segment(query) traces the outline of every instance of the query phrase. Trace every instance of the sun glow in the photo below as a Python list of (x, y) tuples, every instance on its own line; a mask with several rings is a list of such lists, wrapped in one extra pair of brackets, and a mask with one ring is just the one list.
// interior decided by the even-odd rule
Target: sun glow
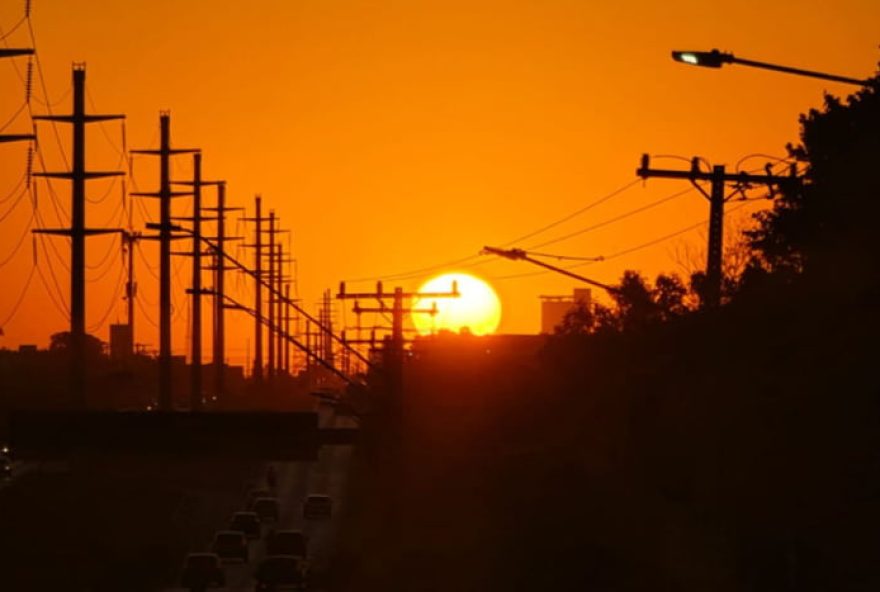
[(501, 303), (493, 288), (486, 282), (469, 274), (461, 273), (447, 273), (431, 279), (420, 286), (419, 292), (432, 292), (439, 293), (451, 291), (453, 282), (456, 283), (460, 296), (456, 298), (422, 298), (414, 300), (414, 307), (420, 309), (431, 309), (436, 306), (437, 314), (416, 313), (411, 315), (415, 328), (422, 334), (428, 334), (444, 330), (459, 332), (465, 329), (476, 335), (492, 334), (498, 327), (501, 316)]

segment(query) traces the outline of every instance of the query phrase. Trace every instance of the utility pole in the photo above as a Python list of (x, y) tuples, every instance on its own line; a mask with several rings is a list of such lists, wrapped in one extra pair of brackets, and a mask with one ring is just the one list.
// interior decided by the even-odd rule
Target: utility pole
[(71, 179), (71, 226), (67, 229), (41, 229), (33, 232), (57, 235), (68, 236), (71, 242), (70, 279), (70, 337), (71, 389), (75, 405), (85, 408), (86, 404), (85, 370), (87, 363), (85, 356), (86, 325), (85, 320), (85, 268), (86, 262), (85, 237), (119, 232), (119, 229), (86, 228), (85, 195), (85, 181), (94, 179), (124, 175), (122, 171), (86, 171), (85, 124), (125, 118), (125, 115), (87, 115), (85, 111), (85, 64), (73, 64), (73, 107), (71, 115), (54, 115), (34, 116), (34, 119), (72, 124), (73, 147), (72, 152), (72, 170), (63, 172), (52, 172), (34, 173), (39, 177)]
[[(290, 357), (289, 340), (285, 340), (284, 344), (283, 365), (284, 373), (289, 376), (290, 374)], [(287, 335), (291, 335), (290, 328), (291, 315), (289, 306), (285, 306), (284, 311), (284, 333)], [(290, 285), (289, 282), (284, 285), (285, 300), (290, 300)]]
[(238, 240), (242, 237), (226, 237), (225, 219), (228, 212), (244, 210), (238, 207), (227, 207), (226, 202), (226, 181), (216, 181), (210, 182), (202, 181), (203, 186), (208, 184), (217, 185), (217, 199), (216, 206), (202, 208), (216, 213), (216, 237), (202, 237), (203, 240), (214, 240), (214, 244), (212, 265), (204, 269), (214, 271), (213, 289), (209, 291), (213, 297), (212, 317), (213, 325), (212, 364), (214, 372), (214, 396), (218, 401), (222, 399), (225, 393), (225, 272), (228, 268), (225, 263), (226, 257), (225, 249), (227, 241)]
[[(275, 313), (276, 309), (275, 300), (270, 293), (267, 300), (268, 310), (268, 359), (267, 372), (270, 383), (274, 382), (276, 371), (276, 343), (275, 336), (277, 319)], [(275, 267), (275, 253), (276, 218), (274, 210), (270, 210), (269, 217), (269, 225), (268, 232), (269, 236), (268, 247), (268, 270), (267, 277), (270, 287), (274, 288), (276, 272)]]
[(191, 186), (193, 198), (193, 215), (189, 217), (183, 217), (173, 216), (172, 219), (192, 221), (192, 247), (190, 252), (180, 252), (175, 254), (192, 257), (192, 271), (191, 288), (186, 291), (192, 296), (191, 307), (191, 361), (190, 365), (191, 383), (190, 410), (195, 411), (201, 410), (203, 403), (202, 327), (202, 310), (201, 301), (203, 295), (210, 293), (202, 287), (201, 277), (203, 268), (201, 239), (202, 235), (201, 224), (206, 219), (202, 214), (201, 191), (205, 183), (202, 178), (202, 154), (198, 152), (193, 155), (193, 181), (172, 182), (174, 184)]
[(268, 220), (269, 224), (268, 229), (264, 230), (269, 236), (268, 244), (263, 245), (267, 251), (268, 261), (267, 282), (270, 289), (267, 300), (268, 312), (268, 378), (273, 382), (280, 372), (280, 360), (282, 351), (281, 316), (281, 306), (283, 301), (281, 284), (282, 272), (280, 249), (281, 245), (275, 236), (286, 231), (279, 228), (279, 220), (274, 211), (270, 210)]
[[(323, 297), (323, 305), (324, 325), (332, 332), (333, 323), (331, 299), (331, 294), (330, 290), (325, 290)], [(323, 336), (321, 348), (323, 358), (332, 364), (334, 361), (332, 341), (326, 332)]]
[[(287, 341), (283, 339), (283, 333), (289, 334), (289, 316), (290, 308), (285, 301), (289, 301), (289, 291), (288, 278), (284, 273), (284, 264), (292, 261), (292, 259), (283, 257), (283, 245), (280, 241), (276, 243), (276, 267), (277, 271), (276, 286), (276, 294), (284, 294), (283, 298), (279, 296), (275, 298), (277, 309), (276, 317), (278, 325), (276, 353), (278, 358), (277, 369), (278, 374), (289, 374), (289, 365), (287, 357), (289, 349)], [(279, 230), (279, 232), (287, 232), (287, 230)]]
[(155, 192), (135, 192), (132, 196), (155, 197), (159, 199), (160, 207), (160, 223), (155, 227), (159, 230), (160, 260), (159, 329), (160, 333), (158, 410), (163, 411), (171, 411), (173, 406), (172, 395), (172, 362), (171, 358), (172, 336), (171, 320), (172, 312), (171, 285), (171, 241), (184, 235), (172, 236), (171, 207), (171, 199), (192, 194), (188, 192), (176, 192), (171, 190), (170, 167), (170, 156), (175, 155), (196, 153), (196, 149), (172, 149), (170, 137), (170, 112), (160, 112), (160, 149), (152, 149), (132, 150), (133, 154), (155, 155), (159, 157), (160, 167), (159, 189)]
[[(453, 280), (450, 292), (405, 292), (398, 286), (392, 293), (384, 292), (382, 282), (377, 282), (376, 292), (347, 293), (345, 283), (341, 281), (336, 298), (342, 300), (355, 300), (354, 311), (358, 315), (365, 312), (386, 314), (390, 312), (392, 316), (392, 335), (385, 352), (385, 360), (389, 383), (388, 386), (391, 399), (397, 405), (401, 404), (403, 387), (404, 313), (437, 315), (436, 301), (430, 309), (406, 306), (405, 301), (415, 298), (421, 299), (426, 298), (456, 298), (460, 296), (457, 283)], [(379, 301), (379, 307), (361, 307), (358, 302), (363, 299)], [(385, 302), (389, 298), (393, 299), (390, 308)]]
[(137, 242), (141, 237), (141, 233), (131, 230), (125, 230), (122, 234), (127, 260), (127, 279), (125, 289), (125, 298), (127, 306), (127, 321), (133, 352), (135, 343), (134, 320), (134, 310), (137, 287), (134, 274), (134, 249)]
[(255, 207), (255, 216), (251, 218), (242, 218), (243, 221), (255, 223), (255, 243), (243, 246), (255, 249), (254, 261), (255, 281), (255, 295), (254, 299), (255, 325), (254, 329), (255, 339), (254, 361), (252, 374), (257, 383), (263, 381), (263, 329), (261, 320), (263, 296), (262, 297), (263, 277), (262, 262), (264, 245), (262, 241), (263, 230), (262, 223), (268, 221), (275, 215), (268, 217), (262, 217), (261, 201), (261, 195), (256, 195), (254, 199)]
[[(798, 182), (796, 167), (792, 165), (788, 176), (773, 175), (768, 164), (764, 175), (756, 175), (744, 172), (728, 173), (723, 165), (715, 165), (710, 173), (699, 170), (699, 157), (693, 157), (690, 171), (651, 169), (649, 155), (643, 154), (640, 167), (635, 173), (643, 179), (655, 177), (689, 180), (710, 202), (709, 231), (706, 268), (706, 285), (704, 307), (715, 308), (720, 306), (723, 276), (722, 266), (723, 254), (723, 238), (724, 204), (734, 195), (755, 184), (767, 185), (773, 193), (775, 186)], [(696, 181), (710, 181), (712, 191), (706, 192)], [(735, 189), (730, 196), (724, 196), (727, 183), (735, 184)]]

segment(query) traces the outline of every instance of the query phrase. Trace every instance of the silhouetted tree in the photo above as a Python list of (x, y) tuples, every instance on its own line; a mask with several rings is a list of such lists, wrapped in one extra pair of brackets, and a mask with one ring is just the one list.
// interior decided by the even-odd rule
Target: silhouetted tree
[(591, 307), (581, 302), (577, 303), (565, 316), (555, 332), (559, 335), (573, 335), (598, 333), (639, 331), (653, 324), (667, 321), (685, 314), (690, 310), (687, 305), (688, 289), (677, 275), (659, 274), (652, 287), (637, 271), (626, 270), (618, 286), (618, 291), (612, 293), (614, 307), (607, 307), (601, 304), (595, 304)]
[[(102, 357), (104, 353), (104, 343), (96, 337), (86, 333), (85, 340), (86, 359), (93, 360)], [(61, 352), (69, 350), (71, 341), (71, 333), (67, 331), (52, 334), (50, 337), (50, 351)]]
[(876, 286), (880, 277), (880, 252), (877, 248), (877, 220), (880, 215), (880, 179), (875, 172), (880, 160), (880, 77), (872, 79), (872, 85), (843, 100), (827, 94), (824, 107), (801, 116), (801, 144), (787, 147), (790, 155), (807, 165), (803, 186), (784, 186), (772, 209), (755, 215), (760, 227), (746, 233), (758, 255), (758, 262), (769, 271), (791, 276), (805, 273), (817, 279), (848, 282), (859, 281)]
[(591, 307), (582, 301), (578, 301), (565, 315), (561, 323), (555, 327), (555, 334), (560, 335), (576, 335), (593, 333), (596, 323), (596, 318)]

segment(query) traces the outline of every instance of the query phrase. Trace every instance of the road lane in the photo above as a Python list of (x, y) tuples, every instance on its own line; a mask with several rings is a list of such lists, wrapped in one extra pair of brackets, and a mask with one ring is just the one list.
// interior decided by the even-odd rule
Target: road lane
[[(249, 563), (224, 563), (227, 586), (221, 589), (230, 592), (252, 591), (255, 585), (254, 572), (266, 555), (265, 538), (270, 529), (283, 530), (301, 530), (309, 538), (309, 563), (317, 582), (324, 580), (323, 574), (329, 567), (343, 502), (350, 450), (349, 446), (328, 446), (320, 448), (316, 462), (296, 462), (274, 463), (277, 479), (275, 492), (281, 507), (280, 519), (276, 525), (263, 525), (261, 538), (249, 543), (250, 558)], [(333, 501), (333, 514), (330, 520), (304, 520), (302, 510), (302, 503), (306, 496), (313, 493), (329, 495)], [(318, 409), (321, 427), (351, 427), (351, 421), (345, 418), (338, 418), (332, 408), (322, 405)], [(264, 478), (253, 488), (268, 488)], [(185, 588), (167, 588), (168, 592), (182, 592)], [(226, 524), (219, 524), (217, 530), (226, 529)], [(269, 467), (268, 463), (264, 467), (263, 476)], [(205, 548), (210, 545), (210, 541), (206, 541)], [(321, 590), (313, 586), (310, 590)], [(243, 497), (242, 506), (247, 502)]]

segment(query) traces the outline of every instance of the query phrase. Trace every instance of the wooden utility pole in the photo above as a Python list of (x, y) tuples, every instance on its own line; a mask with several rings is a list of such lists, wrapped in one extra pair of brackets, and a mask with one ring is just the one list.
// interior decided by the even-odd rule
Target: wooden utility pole
[(264, 244), (262, 240), (263, 230), (263, 222), (269, 221), (271, 217), (262, 217), (262, 203), (261, 194), (254, 197), (255, 216), (242, 218), (243, 221), (256, 223), (254, 234), (255, 242), (243, 246), (255, 249), (254, 260), (254, 271), (255, 275), (254, 316), (255, 320), (254, 331), (255, 348), (252, 375), (257, 382), (262, 381), (264, 376), (262, 311), (263, 297), (262, 293), (264, 273), (262, 267)]
[(33, 232), (70, 237), (71, 248), (70, 271), (70, 337), (71, 389), (75, 406), (86, 407), (85, 369), (87, 364), (85, 353), (86, 325), (85, 320), (86, 297), (85, 290), (85, 270), (86, 262), (85, 237), (103, 234), (118, 233), (119, 229), (86, 228), (86, 207), (85, 184), (87, 180), (124, 175), (122, 171), (86, 171), (86, 153), (85, 124), (125, 118), (125, 115), (104, 115), (86, 114), (85, 109), (85, 64), (73, 64), (73, 107), (71, 115), (52, 115), (34, 116), (34, 119), (72, 124), (72, 167), (71, 171), (34, 173), (36, 177), (71, 179), (71, 227), (66, 229), (40, 229)]
[[(214, 241), (212, 252), (212, 265), (204, 269), (214, 271), (213, 287), (210, 291), (213, 297), (212, 318), (213, 331), (212, 358), (212, 365), (214, 372), (214, 396), (219, 402), (225, 394), (225, 310), (226, 306), (225, 281), (225, 272), (228, 268), (225, 263), (227, 256), (225, 251), (227, 242), (242, 238), (226, 236), (226, 214), (231, 211), (240, 211), (244, 208), (226, 206), (226, 181), (215, 181), (210, 183), (217, 186), (217, 199), (216, 206), (202, 208), (216, 213), (216, 237), (201, 237), (204, 239)], [(202, 185), (210, 184), (203, 180)]]
[[(747, 188), (757, 184), (771, 187), (798, 182), (795, 165), (791, 165), (789, 176), (772, 175), (768, 164), (765, 175), (756, 175), (744, 172), (728, 173), (723, 165), (715, 165), (710, 173), (699, 170), (699, 158), (693, 157), (690, 171), (651, 169), (649, 155), (644, 154), (637, 175), (644, 179), (655, 177), (689, 180), (710, 202), (709, 230), (706, 269), (706, 284), (704, 306), (710, 308), (720, 306), (723, 277), (722, 265), (723, 257), (723, 237), (724, 205), (732, 196)], [(734, 184), (737, 189), (729, 196), (725, 197), (725, 188), (728, 183)], [(712, 191), (706, 192), (696, 181), (710, 181)]]
[[(431, 308), (415, 308), (405, 303), (412, 299), (430, 299), (456, 298), (460, 296), (457, 283), (453, 280), (450, 292), (405, 292), (399, 286), (391, 293), (384, 291), (382, 283), (378, 282), (375, 292), (348, 293), (345, 284), (341, 282), (336, 298), (343, 300), (355, 300), (354, 312), (359, 315), (366, 312), (388, 314), (392, 314), (392, 334), (384, 353), (385, 363), (388, 379), (388, 388), (391, 399), (397, 406), (402, 402), (403, 386), (404, 338), (404, 314), (437, 314), (436, 301)], [(358, 304), (360, 300), (374, 300), (380, 302), (378, 307), (362, 307)], [(385, 301), (390, 298), (392, 302), (390, 308)]]
[(192, 222), (192, 246), (190, 252), (179, 252), (174, 254), (192, 257), (192, 273), (191, 286), (186, 292), (191, 295), (191, 341), (190, 366), (191, 378), (190, 409), (196, 411), (202, 408), (204, 401), (202, 350), (202, 296), (212, 293), (202, 287), (202, 272), (204, 268), (202, 261), (202, 223), (206, 220), (216, 220), (216, 217), (205, 217), (202, 213), (202, 188), (206, 185), (219, 183), (215, 181), (205, 181), (202, 177), (202, 153), (194, 153), (193, 158), (193, 180), (174, 182), (172, 184), (192, 186), (193, 200), (193, 215), (189, 217), (172, 216), (173, 220), (184, 220)]
[(154, 155), (159, 157), (160, 170), (159, 189), (154, 192), (134, 192), (132, 196), (154, 197), (159, 199), (160, 209), (160, 223), (152, 226), (159, 231), (158, 239), (160, 248), (159, 297), (159, 377), (158, 410), (163, 411), (171, 411), (173, 406), (172, 395), (172, 328), (171, 324), (172, 310), (171, 283), (171, 241), (185, 236), (172, 234), (171, 209), (171, 199), (192, 194), (188, 192), (177, 192), (171, 190), (170, 167), (170, 157), (174, 155), (196, 153), (197, 149), (171, 149), (170, 128), (170, 112), (160, 112), (160, 149), (147, 149), (133, 150), (132, 154)]

